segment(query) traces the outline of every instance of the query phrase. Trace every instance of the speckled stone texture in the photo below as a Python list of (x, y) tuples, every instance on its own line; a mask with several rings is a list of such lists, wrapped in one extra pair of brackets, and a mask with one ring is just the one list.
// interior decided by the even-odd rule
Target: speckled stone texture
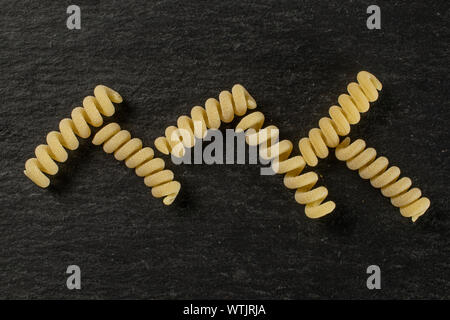
[[(66, 8), (72, 1), (1, 1), (0, 6), (0, 177), (0, 298), (144, 298), (148, 299), (233, 298), (292, 299), (296, 298), (369, 299), (450, 298), (450, 230), (448, 186), (449, 172), (449, 2), (376, 1), (382, 11), (382, 30), (366, 29), (367, 7), (372, 1), (103, 1), (74, 1), (82, 10), (82, 30), (73, 31), (66, 29)], [(260, 176), (259, 165), (168, 165), (182, 184), (182, 193), (170, 208), (152, 196), (140, 177), (86, 139), (61, 168), (50, 189), (41, 190), (22, 175), (24, 164), (49, 132), (100, 83), (116, 88), (126, 99), (113, 118), (148, 146), (183, 114), (236, 83), (243, 83), (256, 99), (268, 122), (281, 127), (281, 136), (297, 143), (327, 112), (361, 69), (374, 73), (384, 85), (380, 98), (352, 129), (351, 138), (363, 138), (396, 165), (432, 200), (432, 208), (415, 224), (404, 218), (381, 193), (336, 159), (333, 152), (317, 166), (321, 185), (326, 185), (338, 209), (324, 219), (313, 221), (304, 216), (304, 207), (294, 202), (294, 193), (283, 186), (281, 176)], [(72, 263), (82, 267), (82, 289), (70, 291), (66, 288), (66, 267)], [(382, 290), (366, 289), (366, 268), (373, 263), (382, 267)]]

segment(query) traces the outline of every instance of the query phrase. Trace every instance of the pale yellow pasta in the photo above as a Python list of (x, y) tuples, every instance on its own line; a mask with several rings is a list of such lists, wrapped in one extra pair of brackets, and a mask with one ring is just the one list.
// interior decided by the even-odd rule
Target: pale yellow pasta
[(314, 128), (310, 130), (307, 138), (302, 138), (299, 142), (299, 148), (302, 155), (307, 164), (311, 166), (316, 166), (318, 162), (318, 158), (322, 159), (327, 157), (329, 153), (328, 148), (335, 148), (340, 142), (339, 136), (345, 136), (349, 134), (350, 130), (350, 125), (360, 122), (360, 114), (369, 110), (370, 104), (378, 99), (378, 93), (382, 88), (381, 82), (373, 75), (365, 71), (360, 71), (357, 76), (358, 83), (352, 82), (347, 87), (348, 94), (341, 94), (338, 99), (339, 106), (332, 106), (329, 110), (330, 117), (324, 117), (319, 120), (319, 128)]
[(335, 154), (338, 159), (347, 163), (347, 167), (352, 170), (358, 170), (361, 178), (370, 180), (371, 185), (376, 188), (380, 188), (383, 195), (390, 198), (392, 204), (396, 207), (400, 208), (400, 213), (405, 217), (411, 218), (413, 222), (426, 212), (430, 205), (430, 200), (422, 195), (421, 190), (417, 188), (410, 189), (412, 182), (410, 178), (404, 177), (400, 178), (400, 170), (397, 166), (392, 166), (388, 168), (389, 162), (387, 158), (382, 156), (377, 158), (377, 151), (373, 148), (366, 148), (365, 140), (359, 139), (350, 144), (350, 138), (345, 138), (336, 148)]
[(122, 103), (122, 98), (119, 93), (103, 85), (98, 85), (94, 90), (94, 96), (88, 96), (83, 99), (83, 107), (77, 107), (72, 110), (71, 118), (66, 118), (60, 121), (59, 126), (59, 131), (53, 131), (49, 133), (46, 138), (47, 144), (41, 144), (35, 150), (36, 158), (28, 159), (25, 164), (24, 174), (37, 185), (43, 188), (49, 187), (50, 181), (44, 173), (51, 175), (55, 175), (58, 171), (58, 166), (56, 162), (65, 162), (68, 157), (68, 153), (64, 148), (71, 150), (77, 149), (79, 145), (78, 136), (82, 138), (88, 138), (91, 134), (89, 124), (95, 127), (100, 127), (103, 123), (103, 116), (110, 116), (114, 114), (115, 108), (112, 102), (117, 103)]
[(163, 159), (159, 158), (154, 158), (154, 152), (152, 148), (148, 147), (143, 148), (142, 141), (137, 138), (131, 138), (131, 134), (126, 130), (121, 130), (120, 126), (116, 123), (110, 123), (100, 130), (94, 137), (92, 143), (96, 145), (103, 144), (103, 148), (106, 153), (114, 153), (115, 158), (120, 161), (125, 161), (125, 165), (129, 168), (135, 169), (135, 173), (140, 177), (144, 177), (144, 181), (145, 185), (151, 188), (151, 192), (154, 197), (159, 198), (164, 197), (163, 202), (166, 205), (171, 205), (176, 198), (180, 190), (181, 186), (179, 182), (174, 180), (174, 175), (172, 171), (165, 168), (165, 163)]
[(335, 204), (332, 200), (322, 203), (328, 194), (328, 190), (322, 186), (312, 189), (318, 180), (317, 173), (311, 172), (301, 174), (306, 165), (302, 156), (297, 156), (289, 158), (293, 148), (292, 142), (288, 140), (278, 141), (279, 130), (276, 126), (272, 125), (262, 129), (265, 120), (264, 115), (260, 112), (253, 112), (242, 119), (236, 127), (236, 132), (241, 132), (253, 128), (252, 132), (246, 131), (246, 140), (248, 144), (253, 146), (260, 145), (260, 155), (267, 160), (273, 160), (272, 167), (275, 172), (279, 174), (285, 174), (284, 179), (284, 185), (290, 189), (296, 189), (295, 199), (298, 203), (306, 205), (305, 214), (310, 218), (320, 218), (332, 212), (335, 208)]
[(192, 108), (190, 116), (182, 115), (177, 120), (177, 126), (170, 126), (166, 128), (164, 137), (158, 137), (155, 141), (155, 147), (162, 153), (167, 155), (170, 153), (177, 157), (182, 157), (185, 152), (185, 147), (189, 148), (195, 146), (195, 136), (199, 139), (203, 139), (207, 133), (207, 129), (218, 129), (222, 122), (228, 123), (232, 121), (235, 115), (242, 116), (246, 113), (247, 109), (253, 109), (257, 107), (256, 101), (241, 84), (237, 84), (232, 87), (232, 92), (226, 91), (222, 91), (219, 96), (219, 100), (212, 98), (208, 99), (205, 103), (205, 108), (198, 106)]

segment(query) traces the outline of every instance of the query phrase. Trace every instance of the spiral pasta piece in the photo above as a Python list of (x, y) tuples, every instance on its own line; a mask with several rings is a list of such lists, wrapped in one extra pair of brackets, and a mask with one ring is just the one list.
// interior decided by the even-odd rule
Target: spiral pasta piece
[(165, 163), (163, 159), (159, 158), (154, 158), (154, 152), (152, 148), (148, 147), (143, 147), (142, 141), (137, 138), (131, 138), (130, 132), (126, 130), (121, 130), (120, 126), (116, 123), (110, 123), (100, 130), (94, 137), (92, 142), (95, 146), (103, 144), (103, 150), (107, 153), (114, 153), (114, 157), (120, 161), (125, 161), (125, 165), (129, 168), (135, 169), (135, 173), (140, 177), (144, 177), (144, 181), (145, 185), (151, 188), (151, 192), (154, 197), (159, 198), (164, 197), (163, 202), (166, 205), (171, 205), (176, 198), (180, 190), (181, 186), (179, 182), (174, 180), (174, 175), (172, 171), (165, 168)]
[(77, 137), (88, 138), (91, 134), (91, 130), (89, 126), (100, 127), (103, 123), (103, 116), (112, 116), (115, 111), (114, 103), (122, 103), (122, 96), (117, 92), (103, 85), (97, 85), (94, 90), (94, 96), (88, 96), (83, 99), (83, 107), (77, 107), (72, 110), (71, 118), (66, 118), (60, 121), (59, 126), (59, 131), (52, 131), (47, 134), (46, 140), (47, 144), (42, 144), (35, 148), (35, 153), (36, 157), (28, 159), (25, 164), (24, 174), (38, 186), (44, 188), (48, 187), (50, 183), (49, 179), (44, 173), (51, 175), (55, 175), (58, 171), (58, 166), (56, 161), (62, 163), (66, 161), (68, 157), (68, 152), (64, 149), (75, 150), (80, 146)]
[(399, 168), (395, 166), (388, 167), (389, 163), (388, 159), (382, 156), (377, 158), (377, 151), (373, 148), (366, 148), (365, 140), (359, 139), (350, 144), (350, 138), (347, 137), (338, 145), (335, 151), (336, 157), (342, 161), (346, 161), (347, 167), (352, 170), (358, 170), (361, 178), (368, 179), (373, 187), (381, 189), (381, 193), (386, 197), (390, 197), (392, 205), (399, 208), (402, 216), (410, 218), (414, 222), (422, 215), (426, 212), (430, 205), (430, 199), (423, 197), (420, 188), (414, 188), (410, 189), (412, 182), (410, 178), (405, 177), (399, 178), (401, 173)]
[[(287, 140), (278, 141), (279, 130), (276, 126), (272, 125), (262, 129), (265, 120), (264, 115), (260, 112), (254, 112), (242, 118), (236, 128), (236, 132), (246, 131), (246, 140), (249, 145), (255, 146), (260, 145), (260, 156), (267, 160), (272, 160), (272, 169), (279, 174), (285, 174), (284, 179), (284, 185), (290, 189), (296, 189), (295, 200), (301, 204), (306, 205), (305, 214), (310, 218), (320, 218), (332, 212), (335, 208), (335, 204), (332, 200), (322, 203), (328, 194), (328, 190), (322, 186), (315, 188), (314, 187), (318, 180), (318, 174), (311, 172), (301, 174), (306, 165), (306, 163), (302, 156), (289, 157), (293, 149), (293, 145), (291, 141)], [(254, 129), (251, 133), (249, 129)]]
[(206, 136), (207, 129), (216, 129), (220, 128), (221, 122), (230, 123), (234, 118), (234, 116), (243, 116), (247, 111), (247, 109), (253, 109), (257, 107), (256, 101), (241, 84), (237, 84), (233, 86), (231, 93), (228, 91), (222, 91), (219, 96), (219, 100), (210, 97), (205, 103), (205, 108), (198, 106), (192, 108), (190, 116), (182, 115), (177, 120), (177, 126), (170, 126), (166, 128), (164, 137), (158, 137), (155, 141), (155, 147), (162, 153), (167, 155), (170, 153), (177, 157), (182, 157), (185, 152), (185, 148), (189, 148), (195, 146), (195, 138), (202, 139)]
[(329, 110), (330, 117), (324, 117), (319, 120), (319, 128), (314, 128), (309, 131), (308, 137), (302, 138), (299, 142), (299, 149), (304, 159), (309, 166), (316, 166), (318, 162), (318, 158), (322, 159), (327, 157), (329, 153), (328, 148), (334, 148), (339, 144), (340, 140), (339, 136), (345, 136), (349, 134), (350, 130), (350, 125), (360, 122), (360, 114), (369, 111), (370, 103), (378, 100), (378, 93), (382, 88), (381, 82), (373, 75), (366, 71), (360, 71), (357, 76), (357, 83), (353, 82), (347, 86), (348, 94), (341, 94), (338, 99), (339, 106), (332, 106)]

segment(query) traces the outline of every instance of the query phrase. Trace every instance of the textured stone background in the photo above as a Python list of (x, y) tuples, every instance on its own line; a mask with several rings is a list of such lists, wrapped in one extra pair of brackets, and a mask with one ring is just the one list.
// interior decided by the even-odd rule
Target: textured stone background
[[(423, 298), (450, 298), (450, 220), (448, 214), (449, 142), (449, 7), (446, 1), (420, 2), (400, 1), (376, 1), (382, 7), (382, 30), (372, 31), (366, 29), (366, 9), (373, 1), (211, 1), (97, 1), (38, 1), (1, 1), (0, 22), (0, 178), (0, 298)], [(338, 207), (333, 214), (316, 222), (305, 217), (304, 208), (293, 200), (293, 193), (284, 187), (280, 176), (259, 176), (260, 165), (169, 166), (182, 184), (182, 194), (170, 208), (150, 196), (141, 178), (87, 139), (61, 168), (52, 188), (41, 191), (22, 174), (25, 161), (51, 130), (100, 83), (116, 88), (126, 99), (114, 119), (150, 146), (178, 116), (238, 82), (246, 85), (270, 123), (280, 126), (282, 136), (296, 142), (316, 124), (361, 69), (376, 74), (384, 85), (380, 99), (351, 131), (351, 138), (361, 137), (401, 168), (432, 201), (431, 210), (415, 224), (401, 215), (382, 194), (336, 159), (333, 153), (316, 168)], [(67, 5), (74, 3), (82, 7), (82, 30), (72, 32), (65, 27)], [(382, 290), (369, 291), (366, 287), (366, 267), (376, 263), (382, 268)], [(82, 268), (82, 291), (66, 290), (66, 269), (72, 263)]]

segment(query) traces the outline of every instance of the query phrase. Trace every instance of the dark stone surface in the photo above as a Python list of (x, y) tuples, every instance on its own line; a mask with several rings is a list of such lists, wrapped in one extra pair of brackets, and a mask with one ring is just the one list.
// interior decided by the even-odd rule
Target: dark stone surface
[[(448, 216), (449, 140), (449, 2), (377, 1), (382, 10), (382, 31), (366, 30), (366, 9), (371, 1), (277, 1), (146, 1), (76, 2), (82, 9), (82, 30), (72, 32), (65, 27), (67, 2), (39, 1), (1, 1), (0, 26), (0, 131), (1, 155), (0, 208), (0, 297), (5, 298), (435, 298), (450, 298), (450, 221)], [(182, 184), (182, 192), (174, 205), (167, 207), (152, 197), (139, 176), (86, 139), (61, 168), (52, 188), (41, 191), (22, 174), (24, 163), (51, 130), (101, 82), (118, 90), (126, 100), (113, 120), (149, 145), (179, 116), (238, 82), (245, 85), (258, 102), (258, 109), (266, 114), (267, 122), (280, 126), (282, 137), (298, 142), (324, 116), (359, 70), (367, 70), (378, 76), (384, 86), (379, 100), (352, 130), (351, 138), (361, 137), (403, 170), (433, 203), (428, 213), (415, 224), (401, 215), (380, 192), (336, 160), (333, 153), (316, 168), (338, 208), (332, 215), (317, 221), (309, 220), (279, 176), (260, 177), (258, 165), (177, 166), (168, 164)], [(65, 270), (72, 263), (82, 267), (82, 291), (67, 291)], [(369, 291), (366, 287), (366, 268), (375, 263), (382, 269), (382, 290)]]

